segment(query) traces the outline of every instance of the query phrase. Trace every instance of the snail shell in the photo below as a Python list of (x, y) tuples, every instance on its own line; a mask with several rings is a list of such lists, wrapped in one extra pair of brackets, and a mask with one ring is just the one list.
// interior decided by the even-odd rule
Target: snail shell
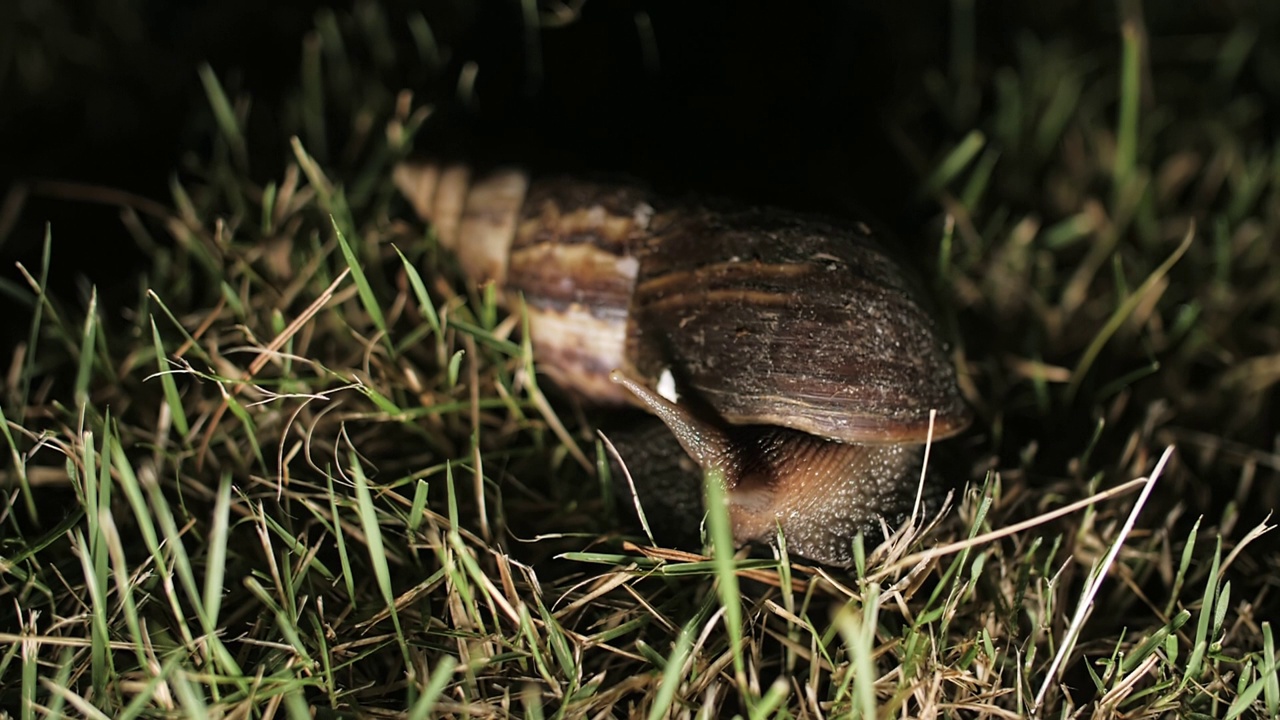
[[(909, 511), (915, 496), (920, 450), (930, 432), (936, 440), (960, 433), (971, 419), (930, 317), (915, 300), (903, 276), (861, 223), (845, 224), (770, 208), (667, 202), (636, 186), (556, 178), (533, 182), (520, 170), (502, 170), (474, 179), (466, 167), (408, 163), (396, 169), (396, 184), (474, 280), (497, 282), (508, 303), (522, 296), (527, 308), (530, 334), (539, 367), (562, 387), (598, 403), (639, 403), (661, 418), (699, 466), (723, 471), (736, 541), (771, 540), (781, 529), (792, 552), (824, 563), (848, 565), (852, 535)], [(651, 389), (668, 373), (680, 394), (679, 403)]]

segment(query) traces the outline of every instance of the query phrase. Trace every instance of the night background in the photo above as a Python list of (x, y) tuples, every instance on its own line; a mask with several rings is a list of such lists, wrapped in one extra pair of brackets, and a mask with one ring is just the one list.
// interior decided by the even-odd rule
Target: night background
[[(1280, 505), (1280, 425), (1280, 3), (1257, 1), (644, 2), (637, 0), (9, 1), (0, 3), (0, 343), (6, 425), (0, 481), (0, 708), (69, 687), (109, 715), (145, 694), (157, 714), (193, 707), (262, 714), (266, 696), (290, 698), (292, 717), (388, 715), (425, 696), (454, 714), (559, 708), (565, 716), (623, 717), (709, 703), (722, 715), (808, 717), (865, 711), (1020, 716), (1043, 679), (1052, 713), (1089, 705), (1134, 716), (1243, 717), (1280, 708), (1272, 624), (1280, 614), (1280, 540), (1261, 529)], [(1120, 532), (1133, 498), (1129, 494), (929, 563), (908, 583), (851, 570), (838, 578), (798, 565), (796, 597), (785, 561), (742, 559), (745, 642), (722, 595), (735, 567), (637, 551), (641, 536), (586, 462), (577, 465), (521, 375), (518, 325), (462, 279), (388, 181), (408, 133), (413, 154), (600, 178), (637, 178), (670, 197), (714, 197), (878, 221), (929, 297), (977, 421), (938, 451), (935, 468), (965, 493), (929, 545), (994, 532), (1150, 473), (1165, 447), (1178, 448), (1131, 535)], [(1063, 642), (1074, 606), (1111, 544), (1122, 548), (1077, 644)], [(126, 449), (98, 459), (119, 534), (92, 511), (89, 435)], [(591, 452), (593, 413), (552, 394), (572, 436)], [(284, 336), (299, 361), (253, 366), (242, 356)], [(47, 227), (52, 237), (44, 311), (19, 267), (39, 278)], [(173, 573), (215, 578), (204, 592), (174, 591)], [(135, 595), (158, 650), (126, 621)], [(173, 510), (162, 553), (145, 529)], [(162, 664), (180, 701), (134, 679), (160, 677)], [(357, 457), (372, 468), (373, 500), (354, 479)], [(196, 641), (187, 620), (217, 619)], [(790, 704), (763, 711), (781, 684)], [(269, 667), (264, 695), (248, 675)]]
[[(963, 117), (943, 117), (928, 97), (927, 74), (949, 63), (950, 11), (947, 2), (798, 2), (781, 12), (775, 4), (759, 2), (585, 2), (576, 14), (564, 5), (565, 22), (530, 33), (520, 2), (379, 2), (389, 20), (420, 10), (440, 51), (424, 60), (409, 54), (409, 27), (385, 28), (401, 44), (379, 70), (388, 87), (405, 87), (438, 106), (419, 148), (498, 161), (518, 161), (546, 171), (567, 169), (632, 175), (674, 192), (697, 190), (824, 212), (866, 208), (912, 243), (939, 210), (916, 192), (919, 172), (904, 155), (904, 141), (925, 152), (961, 136), (965, 123), (981, 110), (976, 95)], [(282, 101), (299, 86), (303, 36), (315, 27), (315, 18), (347, 3), (119, 0), (92, 2), (5, 3), (0, 10), (0, 98), (0, 183), (33, 183), (28, 204), (2, 245), (4, 277), (17, 281), (11, 261), (36, 262), (46, 220), (54, 222), (55, 286), (64, 290), (79, 275), (107, 288), (146, 262), (115, 222), (116, 207), (60, 202), (57, 191), (40, 192), (40, 181), (70, 181), (123, 190), (165, 203), (171, 177), (184, 169), (184, 156), (206, 149), (213, 124), (196, 68), (208, 62), (230, 93), (253, 98), (247, 134), (256, 177), (274, 177), (288, 158), (287, 131), (298, 131), (296, 118), (282, 117)], [(978, 78), (1013, 60), (1020, 34), (1038, 35), (1045, 42), (1104, 48), (1116, 42), (1117, 11), (1111, 2), (973, 2), (976, 64), (961, 70)], [(1182, 34), (1229, 28), (1250, 3), (1156, 3), (1147, 9), (1157, 41), (1176, 51)], [(1240, 82), (1247, 87), (1276, 81), (1261, 60)], [(479, 69), (474, 87), (460, 98), (459, 78), (468, 62)]]

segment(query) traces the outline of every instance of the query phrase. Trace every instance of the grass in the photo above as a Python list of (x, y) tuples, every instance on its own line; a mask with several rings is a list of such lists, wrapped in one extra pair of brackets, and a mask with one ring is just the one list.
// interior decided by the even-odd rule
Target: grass
[[(61, 247), (56, 219), (46, 234), (42, 266), (23, 269), (32, 325), (4, 378), (0, 526), (0, 712), (13, 717), (960, 717), (1273, 717), (1280, 714), (1275, 585), (1273, 414), (1280, 292), (1274, 256), (1280, 231), (1280, 154), (1259, 129), (1267, 95), (1245, 73), (1269, 56), (1248, 15), (1185, 43), (1221, 48), (1197, 60), (1169, 61), (1170, 37), (1150, 34), (1138, 3), (1120, 2), (1113, 36), (1070, 35), (1051, 43), (1019, 31), (1010, 59), (979, 57), (973, 2), (954, 2), (951, 52), (901, 104), (885, 109), (902, 155), (916, 165), (921, 195), (941, 206), (934, 282), (977, 425), (935, 468), (962, 485), (945, 519), (923, 518), (879, 547), (860, 547), (851, 571), (809, 567), (798, 558), (734, 555), (722, 511), (708, 517), (709, 553), (652, 547), (611, 492), (592, 427), (541, 393), (519, 312), (498, 308), (493, 292), (468, 287), (428, 233), (395, 202), (389, 167), (408, 152), (430, 109), (379, 80), (399, 49), (386, 27), (411, 28), (407, 57), (440, 58), (436, 35), (421, 17), (399, 18), (372, 2), (349, 14), (323, 12), (302, 50), (302, 84), (282, 105), (296, 125), (288, 167), (266, 180), (246, 140), (252, 105), (207, 68), (197, 75), (209, 103), (210, 148), (172, 184), (171, 208), (154, 221), (123, 214), (152, 261), (131, 306), (106, 307), (92, 288), (81, 297), (45, 292)], [(923, 131), (912, 119), (924, 103), (943, 131)]]

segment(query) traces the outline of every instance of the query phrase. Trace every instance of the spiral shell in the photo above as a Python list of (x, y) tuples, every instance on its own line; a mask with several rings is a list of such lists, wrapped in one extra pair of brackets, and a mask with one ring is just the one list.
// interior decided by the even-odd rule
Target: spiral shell
[[(467, 169), (429, 165), (402, 165), (395, 178), (403, 193), (475, 280), (496, 282), (509, 305), (523, 298), (538, 366), (564, 388), (598, 403), (640, 403), (667, 421), (692, 457), (705, 467), (725, 464), (736, 534), (742, 540), (766, 538), (790, 526), (789, 545), (811, 558), (838, 563), (848, 560), (848, 537), (883, 515), (899, 513), (914, 489), (920, 443), (959, 434), (971, 419), (930, 316), (917, 303), (899, 267), (883, 252), (864, 223), (835, 221), (766, 207), (667, 201), (635, 185), (556, 177), (532, 183), (521, 170), (501, 170), (473, 179)], [(669, 374), (681, 398), (678, 406), (648, 390)]]

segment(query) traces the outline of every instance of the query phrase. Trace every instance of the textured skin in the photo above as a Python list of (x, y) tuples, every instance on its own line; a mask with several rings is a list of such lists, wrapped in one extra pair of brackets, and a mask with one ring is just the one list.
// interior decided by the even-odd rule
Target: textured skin
[[(732, 429), (735, 462), (744, 472), (728, 495), (730, 516), (738, 542), (773, 542), (779, 530), (785, 536), (789, 554), (844, 567), (852, 564), (852, 537), (861, 532), (878, 538), (882, 516), (891, 528), (913, 511), (920, 468), (920, 445), (836, 445), (790, 430), (755, 426)], [(696, 547), (702, 520), (701, 470), (686, 456), (668, 428), (652, 418), (629, 416), (604, 429), (633, 474), (637, 498), (633, 498), (619, 466), (613, 461), (615, 491), (625, 512), (630, 512), (638, 498), (657, 542)], [(936, 505), (941, 490), (930, 483), (921, 499), (925, 513)]]
[(698, 547), (703, 516), (702, 471), (685, 453), (668, 428), (653, 416), (636, 411), (619, 410), (603, 423), (601, 430), (611, 441), (626, 465), (635, 485), (635, 498), (617, 461), (611, 457), (612, 483), (619, 511), (628, 516), (634, 513), (635, 500), (639, 501), (657, 543), (680, 547)]
[(733, 430), (738, 435), (733, 446), (746, 455), (741, 464), (741, 476), (729, 496), (731, 521), (740, 540), (771, 541), (779, 530), (784, 534), (790, 553), (843, 567), (852, 563), (851, 540), (856, 533), (876, 531), (881, 515), (891, 522), (910, 512), (915, 498), (921, 447), (914, 444), (837, 444), (789, 429), (758, 426)]

